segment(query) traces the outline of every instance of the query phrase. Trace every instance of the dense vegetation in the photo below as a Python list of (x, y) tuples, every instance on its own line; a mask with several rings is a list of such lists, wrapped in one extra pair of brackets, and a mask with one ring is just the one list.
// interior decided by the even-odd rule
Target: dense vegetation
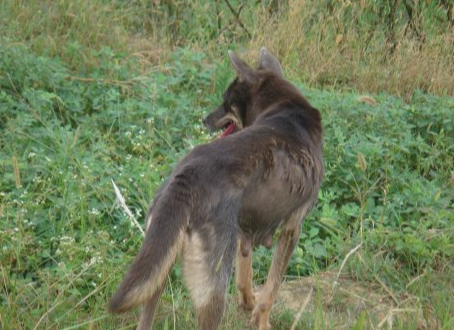
[[(211, 140), (200, 121), (216, 105), (233, 75), (225, 51), (233, 48), (255, 61), (260, 46), (265, 45), (282, 59), (284, 73), (323, 114), (326, 173), (317, 208), (305, 222), (299, 245), (288, 268), (287, 277), (314, 275), (333, 269), (374, 290), (381, 290), (394, 302), (385, 325), (398, 329), (454, 329), (454, 86), (454, 10), (450, 1), (391, 0), (350, 2), (344, 1), (259, 1), (241, 5), (239, 1), (181, 1), (34, 0), (2, 0), (0, 8), (0, 328), (8, 329), (133, 328), (136, 316), (112, 317), (106, 313), (106, 303), (142, 242), (141, 235), (115, 201), (112, 179), (118, 186), (140, 223), (153, 194), (179, 159), (195, 145)], [(177, 264), (169, 278), (156, 323), (156, 329), (195, 328), (193, 313)], [(318, 329), (336, 328), (336, 321), (324, 317), (326, 309), (334, 308), (319, 296), (316, 311), (301, 318), (300, 327)], [(259, 248), (254, 259), (256, 284), (263, 283), (272, 252)], [(223, 329), (244, 329), (247, 317), (235, 309), (233, 299), (223, 322)], [(359, 318), (350, 320), (355, 329), (375, 329), (384, 322), (371, 318), (372, 310), (365, 309)], [(293, 311), (273, 314), (275, 329), (289, 329), (293, 321)], [(347, 254), (361, 243), (353, 255)]]

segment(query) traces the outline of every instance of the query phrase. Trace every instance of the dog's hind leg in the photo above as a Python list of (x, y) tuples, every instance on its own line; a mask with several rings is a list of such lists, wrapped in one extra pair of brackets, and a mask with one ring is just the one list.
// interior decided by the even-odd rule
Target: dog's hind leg
[(251, 324), (261, 330), (270, 330), (271, 326), (269, 323), (269, 315), (273, 304), (275, 300), (288, 263), (298, 241), (301, 230), (302, 219), (306, 212), (306, 210), (300, 210), (293, 213), (284, 226), (279, 237), (278, 243), (272, 262), (265, 285), (260, 291), (256, 297), (257, 303), (252, 313)]
[(240, 237), (238, 241), (239, 241), (237, 253), (236, 282), (238, 291), (238, 306), (243, 308), (247, 310), (252, 310), (255, 306), (255, 298), (254, 296), (252, 278), (253, 280), (252, 257), (252, 246), (251, 241), (244, 237)]
[(165, 281), (164, 280), (161, 286), (152, 297), (152, 298), (145, 303), (140, 314), (140, 318), (137, 330), (150, 330), (152, 325), (155, 312), (160, 298), (164, 289), (165, 285)]
[(221, 321), (225, 306), (226, 292), (232, 268), (236, 247), (236, 229), (227, 229), (225, 227), (211, 230), (206, 230), (199, 232), (194, 231), (186, 237), (183, 250), (183, 272), (184, 278), (190, 292), (196, 310), (198, 321), (198, 326), (200, 330), (213, 330), (217, 329)]

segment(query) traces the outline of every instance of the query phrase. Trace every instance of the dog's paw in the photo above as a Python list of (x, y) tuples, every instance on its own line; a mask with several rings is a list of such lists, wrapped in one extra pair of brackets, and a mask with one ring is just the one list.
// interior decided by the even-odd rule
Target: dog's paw
[(255, 308), (256, 304), (257, 295), (252, 290), (248, 292), (248, 290), (239, 290), (238, 293), (238, 307), (245, 309), (243, 310), (251, 311)]
[(271, 326), (269, 322), (269, 309), (267, 312), (267, 307), (262, 304), (260, 304), (255, 306), (252, 313), (251, 322), (250, 320), (251, 325), (259, 330), (271, 330)]
[(238, 306), (248, 311), (252, 311), (254, 309), (256, 305), (256, 301), (254, 295), (247, 296), (240, 294), (239, 297)]

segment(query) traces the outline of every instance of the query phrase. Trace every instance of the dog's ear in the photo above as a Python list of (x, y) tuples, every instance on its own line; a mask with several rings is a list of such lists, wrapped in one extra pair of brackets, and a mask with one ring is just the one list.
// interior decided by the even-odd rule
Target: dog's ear
[(237, 72), (239, 79), (243, 81), (254, 82), (257, 80), (257, 76), (253, 69), (246, 63), (237, 56), (234, 52), (229, 50), (228, 52), (230, 60), (232, 64)]
[(277, 75), (277, 76), (282, 77), (282, 73), (281, 66), (278, 60), (264, 47), (262, 47), (260, 51), (260, 58), (259, 69), (266, 69), (271, 71)]

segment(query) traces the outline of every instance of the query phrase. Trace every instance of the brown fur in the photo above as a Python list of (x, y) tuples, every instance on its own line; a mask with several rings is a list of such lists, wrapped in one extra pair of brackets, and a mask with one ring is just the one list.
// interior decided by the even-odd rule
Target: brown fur
[[(182, 254), (183, 274), (197, 312), (199, 329), (208, 330), (217, 329), (224, 311), (226, 291), (235, 257), (237, 261), (236, 277), (240, 306), (252, 311), (252, 324), (262, 330), (270, 330), (269, 315), (289, 260), (298, 240), (302, 222), (315, 203), (323, 175), (322, 146), (322, 130), (320, 113), (305, 100), (297, 89), (283, 78), (280, 64), (266, 49), (261, 48), (259, 70), (254, 70), (233, 53), (229, 52), (230, 59), (239, 76), (224, 93), (223, 104), (205, 119), (205, 125), (212, 129), (225, 129), (225, 137), (197, 147), (178, 164), (167, 182), (156, 194), (147, 216), (147, 233), (142, 248), (109, 305), (111, 312), (122, 312), (136, 305), (144, 305), (139, 326), (140, 330), (149, 329), (167, 275), (177, 255)], [(278, 244), (266, 282), (262, 290), (254, 296), (252, 281), (252, 248), (260, 244), (271, 247), (273, 235), (277, 228), (281, 228)]]
[(246, 253), (241, 247), (245, 245), (250, 245), (249, 241), (240, 239), (240, 241), (237, 256), (236, 281), (238, 292), (238, 305), (243, 308), (247, 310), (252, 310), (255, 306), (256, 302), (253, 290), (253, 285), (252, 280), (253, 276), (252, 263), (252, 254), (249, 248)]

